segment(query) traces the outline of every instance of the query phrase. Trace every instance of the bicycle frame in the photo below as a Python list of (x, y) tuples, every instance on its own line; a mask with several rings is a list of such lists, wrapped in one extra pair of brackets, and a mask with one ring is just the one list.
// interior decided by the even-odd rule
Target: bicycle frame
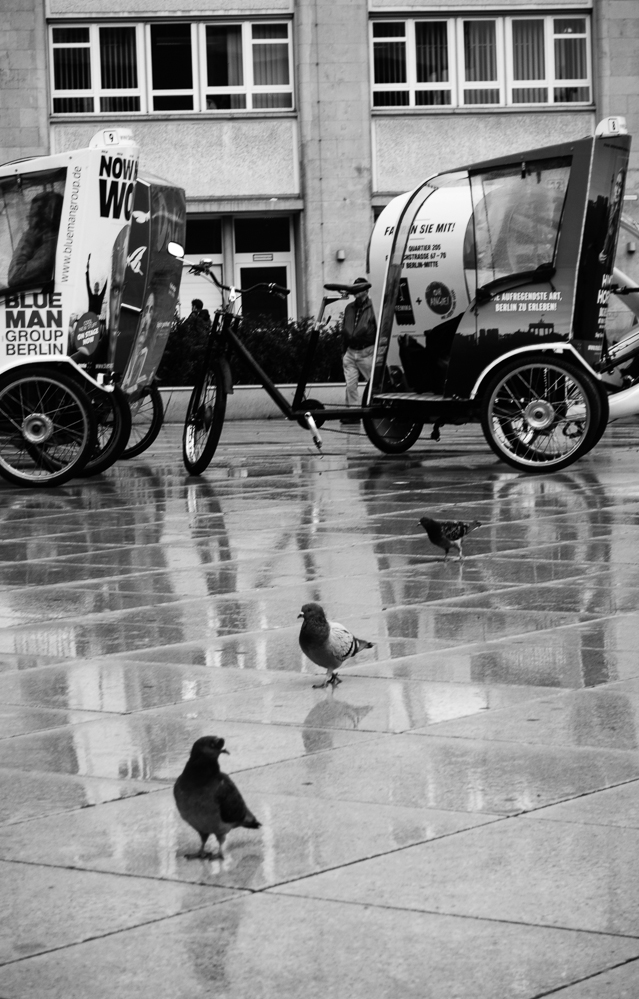
[[(236, 299), (232, 289), (228, 305), (216, 311), (211, 332), (211, 344), (220, 339), (224, 344), (231, 344), (253, 372), (261, 385), (286, 419), (303, 422), (311, 432), (316, 446), (320, 449), (322, 443), (309, 406), (305, 404), (305, 397), (322, 325), (322, 318), (328, 304), (348, 298), (348, 294), (323, 297), (318, 316), (313, 325), (292, 402), (288, 401), (270, 377), (263, 369), (240, 339), (236, 332), (242, 321), (242, 317), (230, 311), (230, 307)], [(345, 404), (327, 409), (321, 409), (321, 420), (360, 417), (382, 411), (379, 407), (350, 407)], [(233, 392), (232, 378), (227, 359), (222, 355), (227, 392)], [(205, 274), (223, 290), (228, 290), (205, 268), (199, 272)], [(320, 410), (313, 408), (316, 417)]]

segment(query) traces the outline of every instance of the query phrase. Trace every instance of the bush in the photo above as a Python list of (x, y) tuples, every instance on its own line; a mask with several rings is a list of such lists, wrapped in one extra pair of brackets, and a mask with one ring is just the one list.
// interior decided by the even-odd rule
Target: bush
[[(246, 319), (240, 325), (238, 335), (257, 362), (275, 383), (297, 383), (314, 322), (314, 318), (286, 321), (274, 321), (266, 316), (258, 319)], [(182, 320), (176, 319), (172, 325), (164, 355), (158, 371), (158, 377), (162, 385), (173, 386), (192, 385), (203, 358), (208, 327), (202, 322), (194, 324), (190, 317)], [(341, 339), (341, 327), (336, 324), (321, 329), (308, 382), (343, 382)], [(233, 352), (229, 358), (234, 384), (259, 384), (259, 380), (244, 360)]]

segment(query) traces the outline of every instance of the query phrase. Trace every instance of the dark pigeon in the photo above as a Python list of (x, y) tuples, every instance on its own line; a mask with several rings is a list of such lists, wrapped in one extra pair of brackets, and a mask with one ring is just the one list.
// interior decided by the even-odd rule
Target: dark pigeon
[(480, 522), (476, 520), (471, 522), (451, 521), (440, 521), (424, 516), (419, 522), (426, 532), (431, 543), (445, 550), (445, 562), (451, 547), (455, 547), (459, 552), (459, 560), (463, 560), (462, 545), (463, 538), (470, 532), (482, 526)]
[(201, 839), (200, 852), (189, 857), (215, 859), (204, 848), (211, 833), (217, 838), (219, 849), (217, 857), (223, 859), (223, 845), (227, 835), (233, 829), (240, 827), (258, 829), (261, 825), (246, 805), (239, 790), (229, 776), (220, 770), (218, 760), (221, 753), (229, 753), (224, 747), (224, 739), (214, 736), (205, 736), (194, 742), (189, 760), (174, 786), (174, 794), (177, 807), (182, 819), (197, 831)]

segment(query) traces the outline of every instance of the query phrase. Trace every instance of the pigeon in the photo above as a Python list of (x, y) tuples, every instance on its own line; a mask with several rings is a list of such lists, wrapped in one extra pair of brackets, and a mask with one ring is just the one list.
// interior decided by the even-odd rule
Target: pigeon
[(223, 859), (223, 845), (226, 837), (232, 829), (239, 827), (258, 829), (261, 825), (246, 805), (238, 789), (229, 776), (220, 770), (218, 760), (221, 753), (229, 753), (224, 747), (225, 739), (215, 736), (205, 736), (194, 742), (189, 760), (174, 786), (175, 801), (181, 817), (198, 832), (201, 839), (200, 853), (189, 855), (188, 859), (198, 858), (215, 859), (212, 854), (205, 851), (206, 842), (211, 834), (215, 835), (219, 844), (218, 858)]
[(455, 547), (459, 552), (459, 560), (463, 560), (462, 541), (466, 534), (482, 526), (481, 522), (476, 520), (471, 522), (449, 521), (439, 521), (423, 516), (419, 522), (426, 532), (430, 542), (446, 551), (444, 561), (446, 561), (450, 548)]
[(313, 684), (317, 688), (342, 683), (336, 672), (345, 660), (356, 655), (360, 650), (372, 648), (374, 643), (357, 638), (341, 624), (328, 621), (320, 604), (312, 602), (304, 604), (298, 617), (304, 618), (299, 637), (300, 647), (306, 656), (317, 665), (326, 669), (326, 678), (323, 684)]

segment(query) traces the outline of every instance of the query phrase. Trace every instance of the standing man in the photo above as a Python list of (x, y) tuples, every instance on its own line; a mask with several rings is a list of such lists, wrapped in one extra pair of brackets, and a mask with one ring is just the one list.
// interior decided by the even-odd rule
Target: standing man
[[(362, 290), (355, 293), (355, 299), (345, 308), (343, 326), (343, 367), (346, 384), (346, 405), (350, 407), (358, 407), (358, 378), (360, 373), (367, 382), (371, 375), (375, 340), (377, 327), (372, 303), (368, 295), (370, 284), (365, 278), (359, 277), (353, 282), (353, 286), (362, 285)], [(360, 423), (360, 417), (349, 417), (341, 420), (341, 424)]]
[(208, 311), (204, 309), (202, 300), (196, 298), (192, 300), (192, 310), (188, 318), (190, 321), (191, 325), (197, 327), (201, 321), (208, 325), (210, 324), (210, 315)]

